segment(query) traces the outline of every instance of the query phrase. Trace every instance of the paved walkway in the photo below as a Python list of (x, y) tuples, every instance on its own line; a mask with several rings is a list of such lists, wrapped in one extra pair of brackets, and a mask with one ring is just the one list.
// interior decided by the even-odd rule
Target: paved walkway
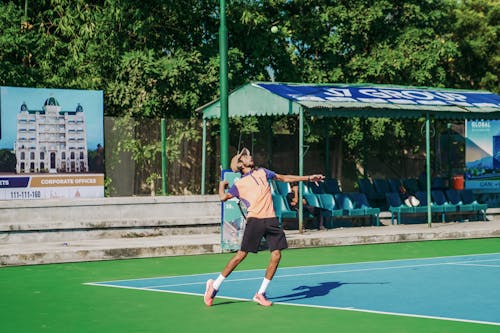
[[(111, 239), (107, 238), (62, 242), (27, 243), (21, 244), (0, 244), (0, 266), (70, 262), (152, 257), (220, 253), (220, 234), (213, 232), (205, 234), (177, 235), (154, 237), (121, 238)], [(338, 228), (320, 231), (310, 230), (301, 233), (296, 230), (285, 231), (291, 248), (384, 243), (412, 241), (500, 237), (500, 216), (495, 216), (495, 219), (487, 222), (471, 222), (433, 223), (431, 228), (426, 224), (386, 225), (375, 227), (352, 227)]]

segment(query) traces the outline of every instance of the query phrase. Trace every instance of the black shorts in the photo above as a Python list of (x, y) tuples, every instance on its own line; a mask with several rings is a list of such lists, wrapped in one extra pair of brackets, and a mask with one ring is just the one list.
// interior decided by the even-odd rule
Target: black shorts
[(278, 218), (266, 218), (262, 219), (249, 217), (247, 221), (241, 245), (241, 251), (248, 252), (257, 253), (262, 238), (264, 237), (266, 240), (270, 251), (286, 249), (288, 247), (284, 231), (280, 227)]

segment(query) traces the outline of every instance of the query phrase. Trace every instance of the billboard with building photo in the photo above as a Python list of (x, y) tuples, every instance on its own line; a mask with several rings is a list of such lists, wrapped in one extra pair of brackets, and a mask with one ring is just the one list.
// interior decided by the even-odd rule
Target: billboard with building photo
[(466, 157), (465, 188), (490, 192), (500, 192), (500, 121), (496, 120), (468, 120), (466, 123)]
[(37, 88), (0, 87), (0, 200), (18, 200), (64, 198), (91, 198), (104, 196), (104, 141), (103, 118), (103, 91)]

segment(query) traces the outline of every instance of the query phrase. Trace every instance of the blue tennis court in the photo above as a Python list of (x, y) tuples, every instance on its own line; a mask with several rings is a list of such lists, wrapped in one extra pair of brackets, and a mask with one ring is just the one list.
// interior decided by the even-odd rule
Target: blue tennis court
[[(279, 268), (267, 292), (268, 298), (277, 304), (316, 307), (397, 315), (481, 323), (500, 326), (500, 253), (404, 260), (381, 261), (346, 264)], [(87, 283), (92, 285), (186, 294), (203, 296), (206, 279), (217, 277), (217, 272), (206, 274)], [(234, 271), (224, 282), (214, 302), (214, 307), (219, 303), (225, 303), (220, 299), (250, 300), (260, 285), (265, 270)], [(200, 297), (200, 304), (204, 303)]]

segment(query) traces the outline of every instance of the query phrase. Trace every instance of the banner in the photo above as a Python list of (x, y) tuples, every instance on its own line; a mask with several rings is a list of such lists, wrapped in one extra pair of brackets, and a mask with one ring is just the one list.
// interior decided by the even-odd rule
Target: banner
[(450, 106), (471, 107), (483, 107), (500, 108), (500, 96), (489, 92), (473, 91), (463, 91), (433, 88), (423, 88), (379, 86), (337, 85), (306, 85), (261, 83), (256, 84), (284, 98), (300, 102), (341, 102), (383, 104), (414, 105)]
[(482, 121), (466, 121), (466, 158), (465, 187), (469, 189), (486, 191), (491, 192), (500, 191), (500, 121), (496, 120)]
[(87, 174), (85, 175), (45, 175), (0, 177), (0, 200), (18, 200), (41, 199), (72, 198), (81, 198), (79, 197), (91, 198), (104, 197), (104, 175), (100, 174)]
[(17, 200), (84, 197), (104, 197), (104, 148), (103, 97), (102, 91), (8, 87), (0, 87), (0, 200)]
[[(239, 250), (243, 234), (246, 221), (243, 215), (244, 207), (241, 207), (238, 198), (233, 198), (222, 203), (222, 210), (221, 215), (222, 219), (221, 224), (221, 247), (222, 251), (235, 251)], [(237, 181), (241, 178), (241, 174), (229, 171), (230, 170), (222, 170), (222, 179), (229, 181), (228, 189)]]

